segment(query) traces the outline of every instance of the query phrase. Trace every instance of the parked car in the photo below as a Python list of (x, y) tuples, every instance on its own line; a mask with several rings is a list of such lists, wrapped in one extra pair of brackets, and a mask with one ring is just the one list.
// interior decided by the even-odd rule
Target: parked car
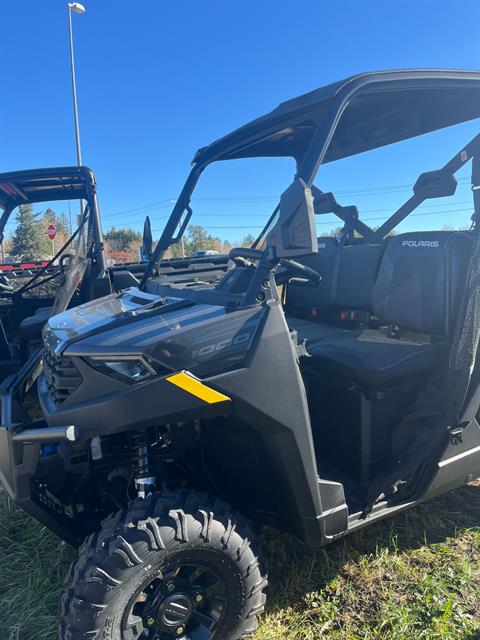
[(200, 250), (192, 252), (191, 256), (192, 258), (203, 257), (209, 256), (220, 255), (220, 252), (213, 250)]

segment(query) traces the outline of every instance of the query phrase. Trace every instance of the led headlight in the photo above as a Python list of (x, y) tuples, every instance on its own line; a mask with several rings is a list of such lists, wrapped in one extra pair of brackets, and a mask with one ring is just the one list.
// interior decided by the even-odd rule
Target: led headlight
[(121, 358), (115, 359), (90, 357), (88, 360), (89, 364), (101, 372), (114, 377), (131, 382), (141, 382), (158, 375), (154, 368), (143, 358), (131, 357), (133, 358)]

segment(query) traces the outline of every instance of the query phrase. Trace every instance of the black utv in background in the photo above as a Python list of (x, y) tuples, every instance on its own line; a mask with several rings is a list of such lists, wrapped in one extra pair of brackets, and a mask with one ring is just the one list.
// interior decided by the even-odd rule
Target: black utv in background
[(40, 344), (42, 328), (50, 315), (63, 311), (70, 305), (74, 305), (113, 292), (106, 269), (97, 198), (95, 177), (92, 171), (85, 167), (56, 167), (9, 172), (0, 174), (0, 241), (4, 240), (6, 226), (18, 206), (59, 201), (82, 203), (82, 212), (76, 230), (71, 230), (71, 236), (44, 265), (28, 271), (5, 273), (0, 280), (0, 381), (16, 370)]
[[(60, 639), (234, 640), (252, 634), (265, 603), (267, 576), (259, 544), (244, 517), (293, 533), (316, 547), (480, 476), (479, 377), (480, 301), (480, 134), (462, 147), (442, 168), (420, 175), (410, 198), (375, 231), (359, 218), (357, 208), (340, 206), (333, 195), (313, 185), (319, 165), (480, 117), (480, 72), (420, 70), (362, 74), (292, 100), (197, 152), (190, 174), (138, 286), (87, 303), (51, 317), (43, 332), (42, 367), (34, 357), (3, 389), (0, 437), (0, 477), (12, 498), (39, 521), (76, 546), (86, 539), (68, 577), (60, 608)], [(169, 283), (159, 271), (164, 252), (175, 239), (180, 221), (191, 216), (190, 199), (203, 170), (214, 161), (261, 156), (291, 156), (297, 161), (296, 173), (253, 249), (232, 249), (230, 267), (219, 283)], [(472, 228), (465, 232), (438, 231), (390, 235), (393, 229), (424, 201), (454, 194), (457, 170), (471, 164)], [(316, 237), (315, 214), (335, 213), (345, 225), (340, 238)], [(36, 384), (43, 418), (30, 419), (25, 400)]]
[[(105, 256), (97, 197), (97, 188), (94, 174), (88, 167), (68, 167), (33, 169), (0, 174), (0, 242), (4, 240), (5, 228), (17, 207), (28, 203), (37, 205), (59, 200), (82, 203), (83, 209), (78, 226), (69, 239), (51, 258), (40, 266), (33, 264), (28, 269), (5, 271), (0, 276), (0, 382), (16, 371), (41, 344), (41, 329), (49, 317), (65, 309), (131, 286), (137, 285), (147, 265), (143, 262), (107, 266)], [(163, 278), (177, 284), (210, 283), (222, 276), (227, 268), (228, 256), (213, 256), (206, 260), (182, 259), (164, 261), (158, 271)], [(151, 254), (153, 241), (150, 233), (144, 233), (143, 255)], [(180, 231), (185, 232), (186, 224)]]

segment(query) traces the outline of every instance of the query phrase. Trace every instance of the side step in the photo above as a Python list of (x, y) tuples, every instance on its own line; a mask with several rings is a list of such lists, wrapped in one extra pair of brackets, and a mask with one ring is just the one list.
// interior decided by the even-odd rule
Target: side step
[(349, 514), (348, 507), (345, 500), (345, 494), (343, 485), (338, 482), (323, 479), (319, 477), (318, 482), (322, 507), (322, 517), (325, 523), (325, 534), (329, 539), (343, 533), (348, 530), (348, 518)]

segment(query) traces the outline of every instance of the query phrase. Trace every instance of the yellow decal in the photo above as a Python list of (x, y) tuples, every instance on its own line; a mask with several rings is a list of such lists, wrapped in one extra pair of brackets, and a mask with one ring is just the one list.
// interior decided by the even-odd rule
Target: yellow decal
[(193, 395), (210, 404), (228, 401), (230, 401), (230, 398), (221, 393), (214, 390), (207, 386), (187, 372), (182, 372), (166, 378), (166, 380)]

